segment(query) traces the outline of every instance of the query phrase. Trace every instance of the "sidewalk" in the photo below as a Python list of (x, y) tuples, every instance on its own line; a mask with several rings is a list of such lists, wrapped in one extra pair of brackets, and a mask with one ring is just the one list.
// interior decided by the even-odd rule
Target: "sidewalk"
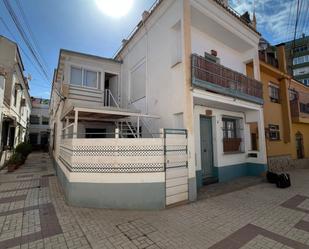
[(130, 249), (145, 248), (149, 249), (164, 248), (191, 249), (189, 248), (259, 249), (280, 248), (284, 249), (295, 248), (309, 248), (309, 170), (297, 170), (292, 172), (292, 187), (284, 190), (275, 188), (272, 184), (263, 183), (226, 194), (198, 201), (194, 203), (160, 211), (133, 211), (79, 208), (66, 205), (63, 194), (53, 170), (52, 164), (47, 154), (41, 153), (34, 153), (29, 156), (26, 164), (13, 173), (8, 174), (4, 170), (0, 172), (0, 248), (114, 248)]

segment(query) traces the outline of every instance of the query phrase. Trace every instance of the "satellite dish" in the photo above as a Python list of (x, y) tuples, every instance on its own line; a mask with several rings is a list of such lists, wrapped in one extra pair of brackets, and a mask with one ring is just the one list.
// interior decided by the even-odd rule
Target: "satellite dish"
[(32, 78), (31, 74), (28, 74), (27, 78), (30, 82), (32, 79)]

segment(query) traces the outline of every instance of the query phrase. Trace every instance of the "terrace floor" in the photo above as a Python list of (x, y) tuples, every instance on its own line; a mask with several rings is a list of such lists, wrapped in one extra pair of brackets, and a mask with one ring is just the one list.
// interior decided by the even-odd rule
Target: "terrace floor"
[(291, 173), (293, 186), (288, 189), (278, 189), (274, 186), (267, 183), (262, 183), (236, 191), (205, 199), (190, 204), (159, 211), (134, 211), (81, 208), (67, 206), (61, 188), (54, 173), (51, 161), (46, 153), (33, 153), (29, 157), (26, 164), (13, 173), (8, 174), (3, 169), (0, 173), (0, 248), (119, 248), (128, 249), (145, 248), (151, 249), (160, 248), (213, 248), (231, 249), (280, 248), (284, 249), (293, 248), (309, 248), (309, 170), (295, 170)]

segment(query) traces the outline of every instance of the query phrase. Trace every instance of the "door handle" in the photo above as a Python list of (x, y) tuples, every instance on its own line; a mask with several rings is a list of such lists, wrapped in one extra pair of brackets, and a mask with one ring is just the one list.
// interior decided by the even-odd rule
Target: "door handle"
[(202, 151), (206, 152), (208, 150), (205, 149)]

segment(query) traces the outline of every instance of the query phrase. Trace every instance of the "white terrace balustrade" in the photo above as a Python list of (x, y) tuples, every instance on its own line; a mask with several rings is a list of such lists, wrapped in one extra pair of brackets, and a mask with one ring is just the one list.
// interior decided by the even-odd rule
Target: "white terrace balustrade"
[[(86, 182), (88, 183), (99, 182), (103, 184), (122, 181), (142, 185), (136, 185), (138, 188), (143, 186), (142, 183), (159, 184), (160, 190), (154, 195), (161, 200), (155, 205), (163, 207), (182, 201), (188, 200), (188, 172), (187, 135), (186, 130), (181, 130), (161, 129), (159, 138), (111, 138), (97, 139), (75, 138), (67, 138), (61, 139), (59, 157), (58, 157), (62, 170), (66, 175), (70, 182)], [(144, 202), (152, 202), (151, 196), (147, 196), (147, 188), (144, 189)], [(107, 200), (101, 199), (105, 206), (110, 207), (115, 207)], [(128, 193), (133, 195), (130, 201), (140, 202), (142, 200), (135, 200), (137, 193)], [(78, 198), (88, 198), (77, 193)], [(114, 190), (113, 195), (117, 195), (118, 192)], [(103, 199), (104, 192), (97, 195), (102, 195)]]

